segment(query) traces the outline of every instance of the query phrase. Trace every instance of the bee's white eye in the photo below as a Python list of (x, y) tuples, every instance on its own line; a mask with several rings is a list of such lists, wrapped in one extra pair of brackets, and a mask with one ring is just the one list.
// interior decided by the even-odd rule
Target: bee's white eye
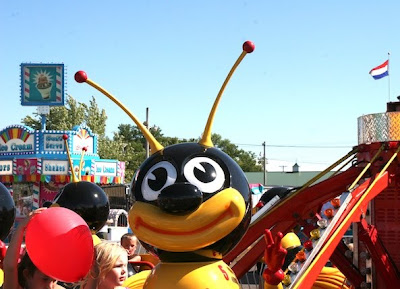
[(223, 187), (225, 180), (225, 175), (223, 170), (219, 164), (214, 160), (207, 157), (196, 157), (187, 162), (184, 168), (184, 175), (187, 180), (192, 184), (199, 188), (203, 193), (213, 193), (217, 191)]
[(166, 161), (161, 161), (150, 168), (144, 177), (141, 188), (143, 197), (148, 201), (152, 201), (156, 200), (162, 189), (176, 182), (177, 176), (177, 172), (174, 166), (170, 163)]

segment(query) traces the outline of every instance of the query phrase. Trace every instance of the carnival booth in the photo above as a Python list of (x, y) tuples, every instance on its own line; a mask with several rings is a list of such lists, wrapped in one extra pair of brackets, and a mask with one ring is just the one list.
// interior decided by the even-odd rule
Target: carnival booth
[(97, 136), (85, 125), (76, 126), (71, 131), (47, 130), (34, 130), (29, 127), (21, 125), (12, 125), (0, 130), (0, 182), (6, 185), (12, 193), (17, 206), (17, 219), (25, 216), (32, 210), (45, 205), (53, 200), (61, 187), (70, 182), (71, 172), (64, 139), (68, 137), (68, 143), (74, 171), (78, 172), (81, 167), (81, 179), (87, 181), (94, 182), (100, 185), (119, 184), (124, 182), (125, 163), (117, 160), (101, 159), (97, 152)]

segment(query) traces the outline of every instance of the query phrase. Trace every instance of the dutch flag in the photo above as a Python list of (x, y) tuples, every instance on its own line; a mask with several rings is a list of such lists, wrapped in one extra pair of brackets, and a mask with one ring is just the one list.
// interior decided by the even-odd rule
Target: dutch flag
[(378, 79), (382, 78), (389, 75), (389, 60), (386, 60), (384, 63), (372, 69), (371, 70), (369, 73), (375, 80)]

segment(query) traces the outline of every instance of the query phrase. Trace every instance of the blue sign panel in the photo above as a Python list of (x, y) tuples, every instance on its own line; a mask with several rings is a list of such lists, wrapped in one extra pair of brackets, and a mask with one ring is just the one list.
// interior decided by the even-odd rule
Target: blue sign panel
[(21, 105), (26, 106), (64, 106), (64, 64), (33, 64), (23, 63), (21, 66)]

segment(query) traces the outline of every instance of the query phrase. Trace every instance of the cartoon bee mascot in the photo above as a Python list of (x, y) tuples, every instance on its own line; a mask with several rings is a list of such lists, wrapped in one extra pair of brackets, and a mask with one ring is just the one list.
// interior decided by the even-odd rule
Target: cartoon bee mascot
[(211, 128), (217, 107), (226, 85), (235, 70), (246, 54), (254, 51), (254, 44), (248, 41), (243, 44), (243, 51), (230, 71), (219, 92), (213, 106), (201, 139), (198, 143), (183, 143), (164, 147), (152, 136), (150, 132), (130, 111), (108, 92), (89, 79), (84, 71), (80, 71), (75, 74), (76, 81), (85, 82), (102, 92), (124, 110), (132, 119), (144, 135), (150, 145), (151, 155), (140, 167), (134, 177), (131, 188), (131, 192), (136, 200), (129, 213), (129, 223), (132, 230), (147, 249), (158, 256), (161, 261), (152, 271), (146, 280), (143, 288), (182, 289), (240, 288), (239, 282), (230, 267), (222, 261), (222, 257), (236, 245), (247, 230), (251, 216), (251, 193), (245, 175), (237, 163), (226, 154), (213, 146), (211, 139)]

